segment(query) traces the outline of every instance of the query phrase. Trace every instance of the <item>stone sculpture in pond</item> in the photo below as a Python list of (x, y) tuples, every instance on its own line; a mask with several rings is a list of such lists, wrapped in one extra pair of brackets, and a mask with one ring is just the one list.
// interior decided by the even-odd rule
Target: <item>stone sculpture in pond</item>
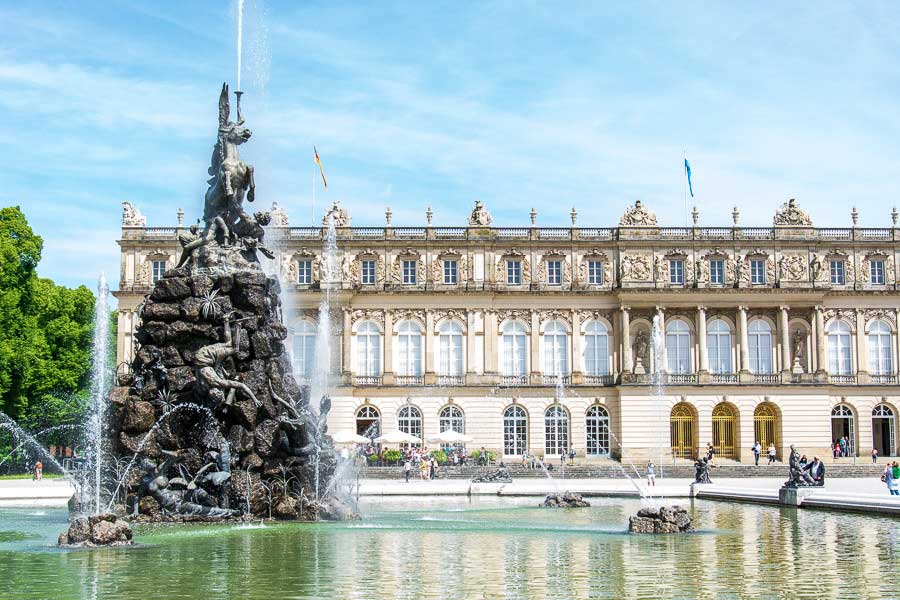
[(277, 516), (310, 520), (350, 514), (336, 499), (318, 497), (335, 474), (335, 453), (324, 423), (331, 403), (325, 396), (312, 409), (306, 391), (295, 382), (284, 343), (288, 333), (282, 321), (278, 281), (262, 272), (257, 253), (272, 254), (263, 246), (264, 226), (270, 221), (267, 213), (248, 214), (242, 203), (254, 201), (253, 168), (242, 161), (237, 148), (252, 136), (243, 123), (238, 103), (238, 122), (230, 121), (228, 88), (224, 85), (219, 100), (218, 140), (212, 156), (202, 224), (180, 238), (184, 250), (178, 266), (165, 273), (143, 304), (132, 371), (111, 394), (114, 443), (122, 460), (132, 460), (133, 467), (123, 485), (126, 512), (154, 520), (195, 518), (216, 519), (250, 515), (271, 516), (273, 497), (279, 499)]

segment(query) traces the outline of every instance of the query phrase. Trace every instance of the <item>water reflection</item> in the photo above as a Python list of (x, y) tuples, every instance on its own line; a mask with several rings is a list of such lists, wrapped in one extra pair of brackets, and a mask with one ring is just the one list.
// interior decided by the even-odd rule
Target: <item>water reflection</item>
[(142, 533), (143, 548), (61, 552), (50, 547), (65, 518), (63, 511), (49, 511), (42, 516), (19, 511), (0, 510), (0, 578), (3, 598), (264, 598), (441, 598), (567, 599), (622, 598), (849, 598), (900, 597), (900, 539), (896, 519), (725, 503), (697, 502), (691, 508), (703, 531), (679, 536), (630, 536), (623, 532), (628, 515), (639, 508), (637, 501), (595, 500), (594, 508), (574, 511), (534, 509), (532, 500), (516, 501), (493, 499), (432, 501), (427, 508), (400, 500), (369, 502), (365, 521), (347, 524), (268, 525), (260, 530), (227, 526), (156, 529)]

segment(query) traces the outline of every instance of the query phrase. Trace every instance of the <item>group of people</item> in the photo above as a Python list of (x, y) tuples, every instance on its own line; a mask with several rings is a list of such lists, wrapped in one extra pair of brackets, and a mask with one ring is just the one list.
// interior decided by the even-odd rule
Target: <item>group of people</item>
[[(752, 447), (751, 450), (754, 456), (754, 464), (758, 467), (760, 457), (762, 453), (762, 446), (759, 440), (757, 440)], [(767, 452), (769, 465), (776, 463), (777, 451), (774, 443), (770, 442)]]
[(895, 496), (900, 496), (900, 463), (894, 461), (893, 463), (888, 462), (880, 480), (887, 485), (890, 495)]
[(404, 460), (403, 469), (405, 480), (408, 483), (414, 472), (418, 472), (420, 480), (434, 480), (437, 476), (440, 470), (440, 466), (434, 456), (430, 455), (426, 448), (407, 448), (404, 452)]
[[(521, 463), (523, 467), (529, 467), (533, 470), (540, 469), (542, 465), (547, 471), (553, 471), (553, 465), (548, 462), (544, 462), (544, 456), (539, 457), (535, 454), (526, 451), (522, 455)], [(576, 453), (574, 447), (570, 447), (569, 451), (559, 455), (559, 463), (561, 467), (565, 465), (567, 458), (570, 466), (574, 464)]]
[(849, 457), (851, 453), (851, 444), (848, 436), (844, 436), (835, 440), (832, 448), (833, 458)]

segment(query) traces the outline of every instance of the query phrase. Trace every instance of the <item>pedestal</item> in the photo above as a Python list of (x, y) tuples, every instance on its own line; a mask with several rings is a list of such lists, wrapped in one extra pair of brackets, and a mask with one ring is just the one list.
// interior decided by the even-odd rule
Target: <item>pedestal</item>
[(804, 487), (794, 488), (782, 487), (779, 491), (779, 503), (783, 505), (799, 507), (805, 498), (810, 496), (816, 492), (815, 488)]

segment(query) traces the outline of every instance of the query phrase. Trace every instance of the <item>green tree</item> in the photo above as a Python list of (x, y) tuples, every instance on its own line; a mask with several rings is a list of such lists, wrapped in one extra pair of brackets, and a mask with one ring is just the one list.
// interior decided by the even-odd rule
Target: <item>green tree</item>
[(62, 417), (84, 402), (60, 401), (86, 387), (90, 365), (91, 329), (95, 299), (91, 291), (84, 286), (72, 289), (56, 285), (52, 280), (37, 277), (36, 268), (41, 256), (43, 240), (31, 230), (24, 215), (18, 207), (0, 208), (0, 409), (16, 419), (37, 420), (41, 426), (53, 425), (47, 419)]

